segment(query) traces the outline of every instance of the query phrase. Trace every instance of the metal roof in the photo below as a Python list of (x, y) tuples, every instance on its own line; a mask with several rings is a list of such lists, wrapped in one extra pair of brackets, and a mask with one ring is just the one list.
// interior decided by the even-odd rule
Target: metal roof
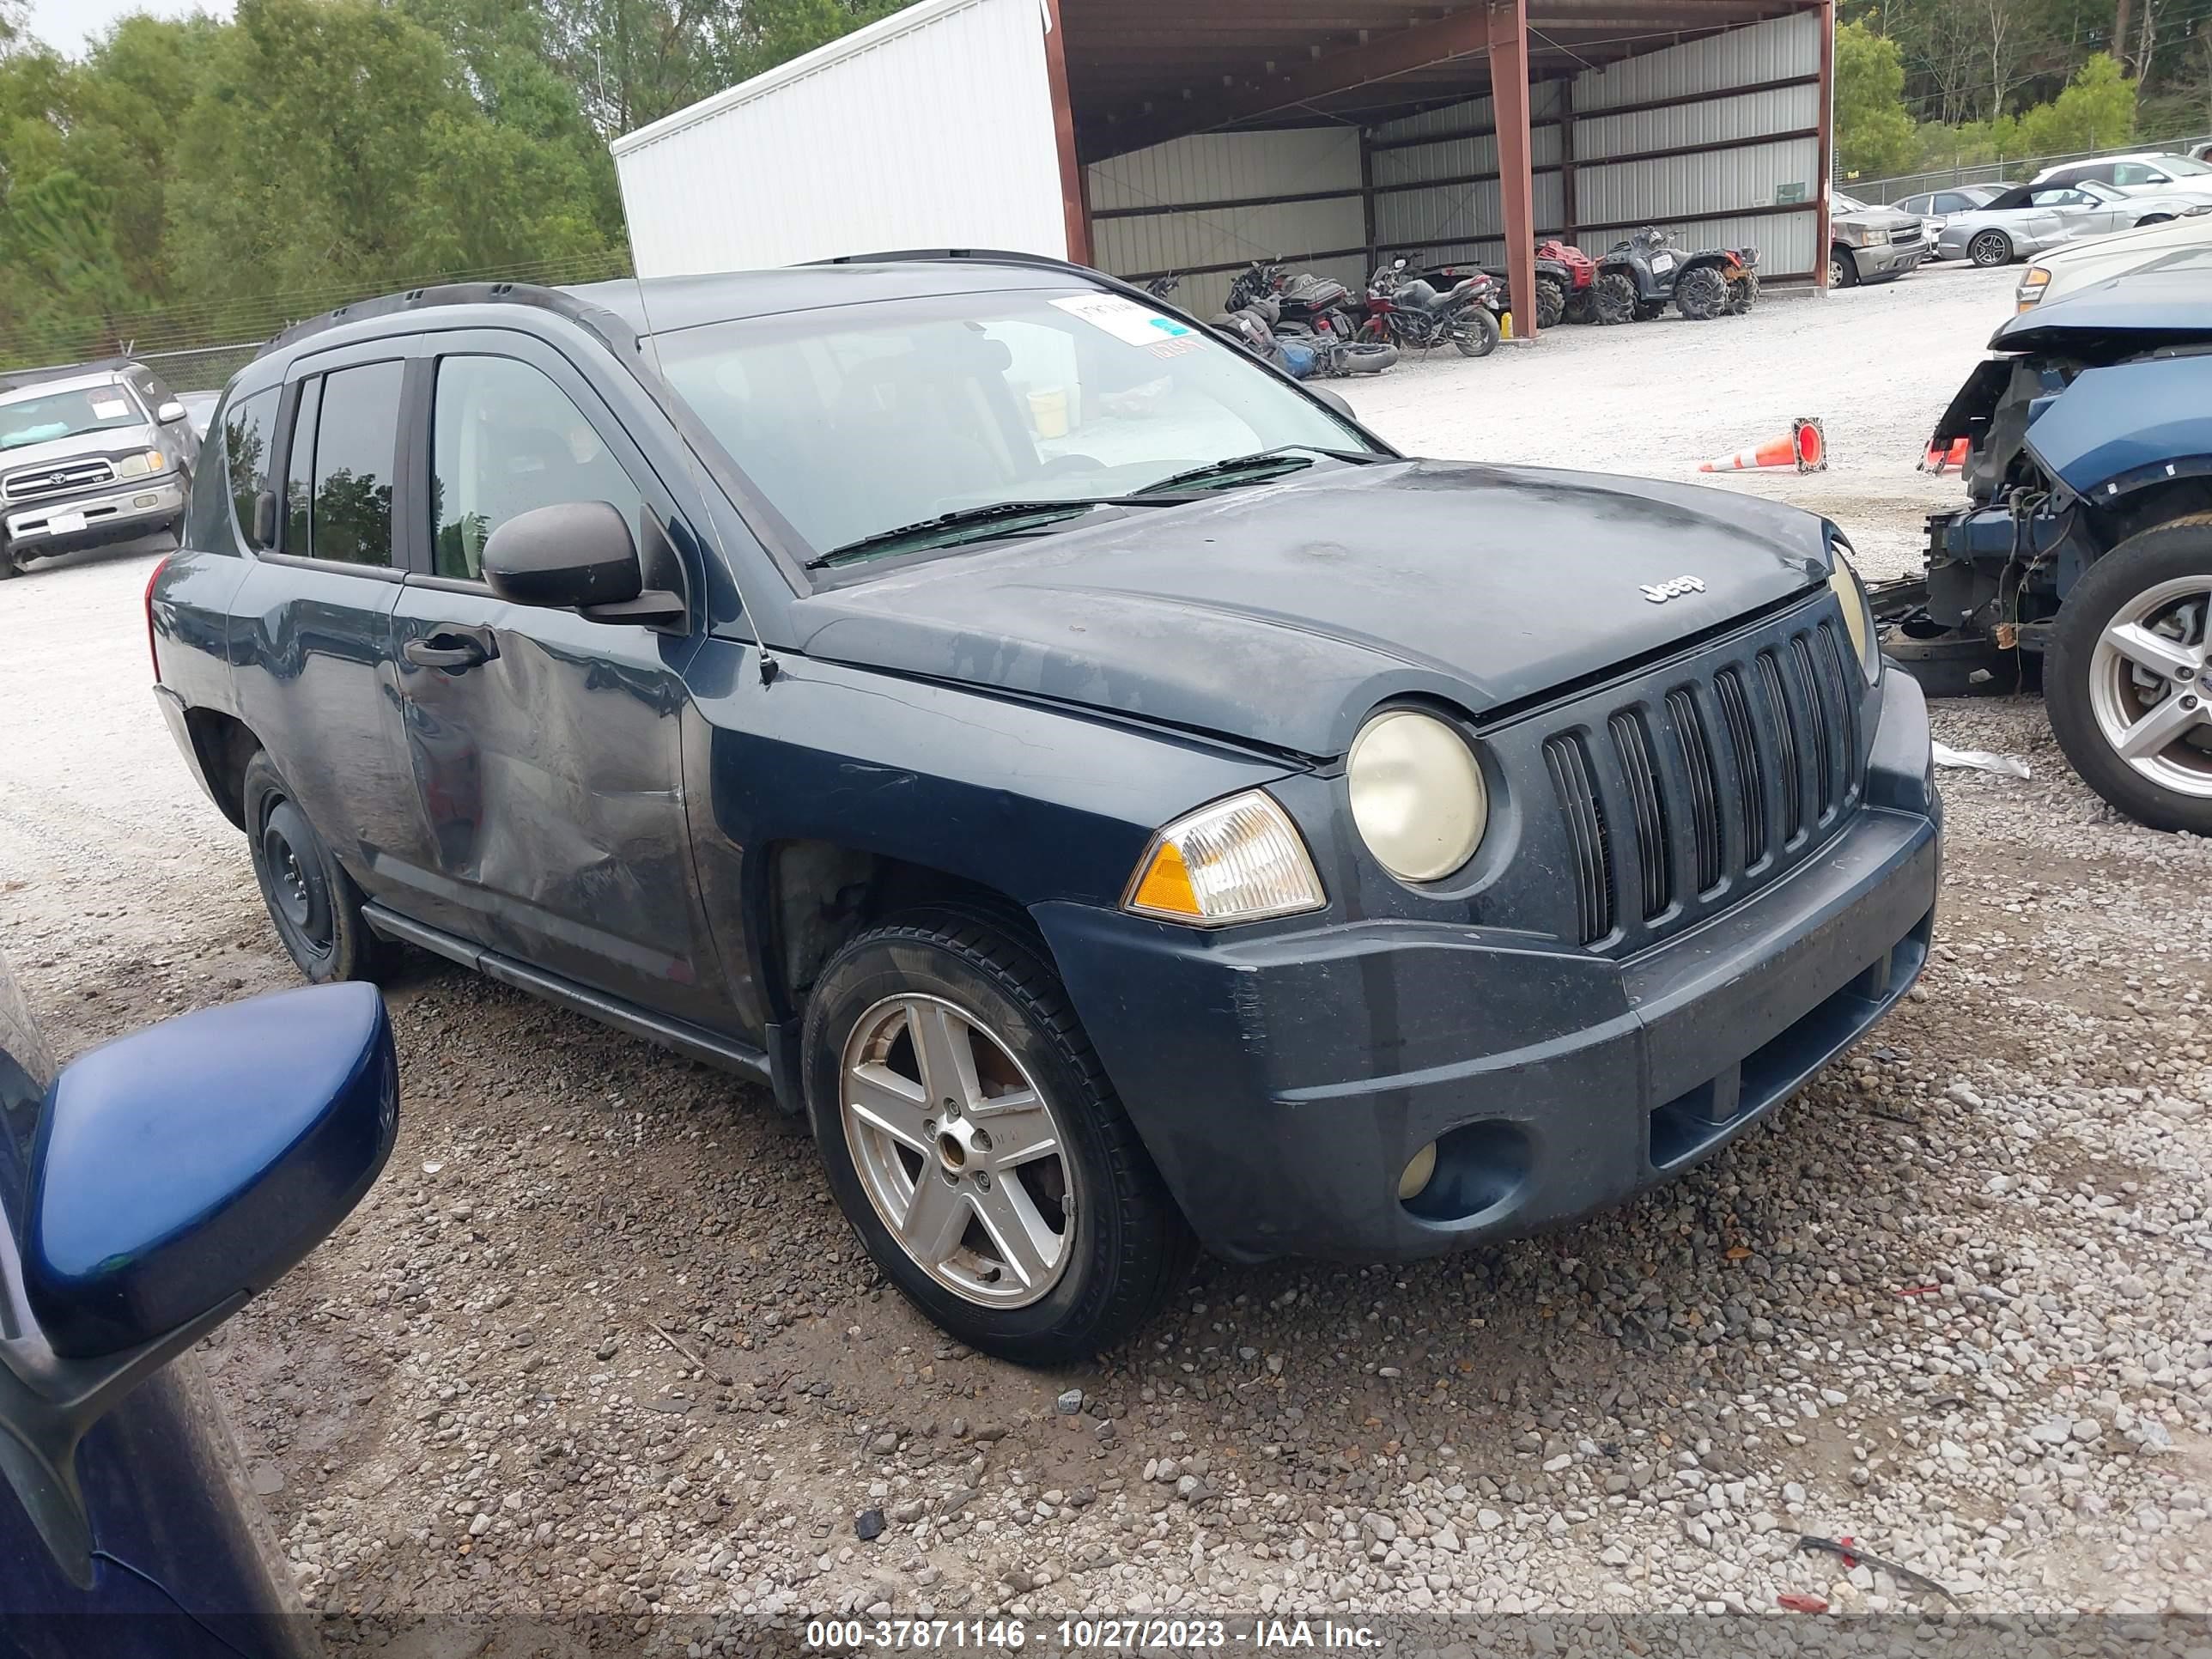
[[(1488, 52), (1458, 44), (1481, 36), (1486, 5), (1465, 0), (1058, 0), (1078, 143), (1086, 160), (1097, 159), (1180, 135), (1232, 128), (1345, 123), (1368, 125), (1489, 94)], [(1554, 79), (1727, 28), (1819, 7), (1820, 0), (1528, 0), (1530, 80)], [(1363, 67), (1363, 56), (1392, 70), (1375, 76)], [(1389, 61), (1395, 37), (1399, 58), (1421, 61), (1402, 69)], [(1437, 45), (1432, 57), (1419, 46), (1423, 30)], [(1328, 88), (1305, 96), (1297, 81)]]

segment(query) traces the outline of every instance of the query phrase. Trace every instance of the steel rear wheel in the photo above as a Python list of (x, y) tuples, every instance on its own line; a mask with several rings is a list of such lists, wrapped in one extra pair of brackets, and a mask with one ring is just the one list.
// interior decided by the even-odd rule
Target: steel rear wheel
[(1449, 335), (1455, 347), (1462, 356), (1472, 358), (1486, 357), (1494, 350), (1502, 335), (1497, 319), (1485, 307), (1474, 306), (1462, 313), (1450, 325)]
[(922, 1312), (963, 1343), (1019, 1364), (1048, 1365), (1089, 1358), (1139, 1330), (1181, 1277), (1193, 1250), (1190, 1235), (1106, 1078), (1040, 945), (1009, 920), (966, 908), (931, 908), (888, 921), (844, 945), (823, 971), (808, 1001), (804, 1043), (807, 1106), (833, 1194), (878, 1267)]
[(362, 914), (362, 896), (307, 817), (265, 751), (254, 754), (245, 772), (242, 795), (253, 869), (274, 928), (303, 975), (314, 983), (374, 979), (379, 963), (378, 945)]
[(2045, 690), (2055, 735), (2083, 780), (2112, 805), (2149, 827), (2212, 836), (2212, 706), (2207, 703), (2206, 678), (2212, 672), (2212, 513), (2182, 518), (2141, 532), (2098, 560), (2067, 595), (2053, 634)]

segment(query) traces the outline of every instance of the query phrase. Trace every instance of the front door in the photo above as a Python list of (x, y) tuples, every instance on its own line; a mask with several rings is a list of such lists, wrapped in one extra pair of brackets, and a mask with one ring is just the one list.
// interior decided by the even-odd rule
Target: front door
[(429, 854), (399, 909), (538, 969), (655, 1010), (727, 1030), (731, 1007), (704, 919), (686, 830), (681, 732), (690, 701), (680, 672), (699, 638), (501, 601), (480, 580), (483, 542), (503, 521), (538, 507), (582, 501), (607, 501), (622, 511), (643, 547), (671, 532), (673, 500), (586, 381), (553, 349), (521, 334), (486, 331), (436, 336), (428, 403), (428, 563), (404, 586), (392, 623), (403, 728)]

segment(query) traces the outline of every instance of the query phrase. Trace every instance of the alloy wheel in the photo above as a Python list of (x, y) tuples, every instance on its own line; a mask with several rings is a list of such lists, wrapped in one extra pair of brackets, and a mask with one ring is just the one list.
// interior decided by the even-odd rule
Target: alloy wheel
[(893, 1240), (934, 1280), (974, 1304), (1000, 1309), (1024, 1307), (1049, 1294), (1069, 1265), (1079, 1198), (1065, 1133), (1043, 1091), (1000, 1039), (949, 1000), (913, 994), (874, 1004), (855, 1024), (841, 1059), (839, 1091), (842, 1127), (863, 1188)]
[(2093, 650), (2089, 674), (2089, 702), (2100, 733), (2116, 755), (2146, 780), (2162, 788), (2198, 799), (2212, 799), (2212, 709), (2207, 707), (2208, 611), (2212, 611), (2212, 577), (2184, 577), (2155, 584), (2122, 606), (2106, 625)]

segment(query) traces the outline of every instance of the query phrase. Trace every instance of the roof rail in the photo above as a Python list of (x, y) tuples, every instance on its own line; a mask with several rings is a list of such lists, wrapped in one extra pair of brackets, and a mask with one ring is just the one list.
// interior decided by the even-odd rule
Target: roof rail
[(1082, 264), (1064, 258), (1015, 251), (981, 248), (934, 248), (851, 254), (805, 263), (819, 265), (878, 263), (973, 260), (986, 263), (1032, 265), (1094, 276), (1105, 275)]
[(350, 303), (294, 325), (276, 334), (261, 348), (257, 358), (346, 324), (421, 309), (463, 305), (517, 304), (548, 310), (568, 318), (591, 330), (617, 351), (635, 349), (637, 336), (616, 313), (559, 289), (534, 284), (494, 282), (452, 283), (430, 286)]

